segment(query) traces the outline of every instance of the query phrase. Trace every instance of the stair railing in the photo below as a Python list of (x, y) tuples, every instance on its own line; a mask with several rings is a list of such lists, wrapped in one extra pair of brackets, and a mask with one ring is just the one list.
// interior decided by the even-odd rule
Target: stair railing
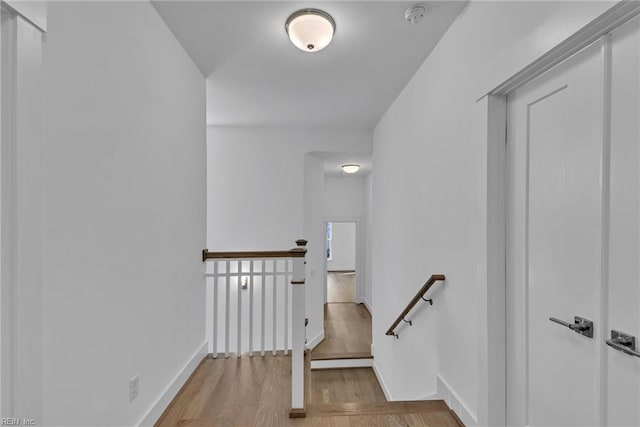
[[(209, 351), (214, 359), (222, 355), (228, 359), (233, 348), (238, 358), (246, 351), (251, 358), (258, 350), (261, 356), (265, 355), (267, 348), (275, 355), (282, 350), (286, 356), (291, 349), (292, 371), (292, 400), (291, 417), (305, 417), (304, 391), (305, 307), (305, 272), (306, 240), (296, 240), (297, 247), (289, 250), (259, 251), (212, 252), (206, 249), (202, 251), (202, 260), (207, 263), (206, 277), (207, 281), (207, 338), (209, 342)], [(254, 340), (254, 329), (259, 329), (259, 340)], [(269, 322), (271, 327), (270, 336), (265, 328)], [(235, 335), (235, 347), (231, 345), (232, 335)], [(235, 311), (235, 320), (230, 316)]]
[(425, 299), (424, 296), (436, 281), (445, 281), (445, 276), (441, 274), (435, 274), (430, 277), (420, 289), (405, 308), (391, 325), (385, 335), (399, 337), (398, 333), (394, 331), (401, 321), (407, 323), (411, 326), (412, 324), (412, 320), (406, 320), (406, 317), (416, 304), (421, 300), (429, 303), (433, 305), (433, 299)]

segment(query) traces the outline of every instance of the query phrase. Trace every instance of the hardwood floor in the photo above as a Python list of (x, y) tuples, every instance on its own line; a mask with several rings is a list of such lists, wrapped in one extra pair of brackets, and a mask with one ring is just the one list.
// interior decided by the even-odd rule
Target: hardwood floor
[(387, 402), (373, 370), (368, 368), (310, 370), (310, 359), (347, 358), (371, 358), (371, 315), (363, 305), (354, 303), (325, 303), (325, 340), (314, 349), (306, 360), (306, 418), (289, 419), (291, 396), (291, 358), (280, 353), (276, 356), (267, 353), (264, 357), (244, 355), (240, 358), (206, 358), (182, 389), (157, 423), (155, 427), (256, 426), (272, 427), (287, 426), (333, 426), (338, 427), (373, 426), (459, 427), (455, 417), (443, 401)]
[(327, 272), (327, 303), (356, 303), (355, 290), (355, 272)]
[(348, 357), (348, 353), (357, 353), (359, 357), (366, 357), (371, 355), (371, 316), (366, 308), (361, 304), (349, 303), (342, 303), (338, 304), (325, 304), (325, 339), (317, 346), (312, 350), (311, 360), (322, 359), (339, 354), (344, 358)]
[(358, 403), (373, 403), (386, 402), (386, 399), (374, 373), (371, 368), (356, 368), (352, 369), (337, 369), (315, 370), (311, 371), (311, 380), (312, 382), (310, 399), (312, 403), (345, 403), (349, 402)]
[(291, 388), (291, 360), (289, 356), (268, 356), (233, 358), (205, 359), (159, 420), (155, 427), (256, 426), (334, 426), (338, 427), (365, 426), (426, 426), (459, 427), (444, 401), (413, 402), (386, 402), (371, 368), (365, 368), (315, 371), (309, 376), (307, 399), (307, 418), (293, 419), (288, 418)]

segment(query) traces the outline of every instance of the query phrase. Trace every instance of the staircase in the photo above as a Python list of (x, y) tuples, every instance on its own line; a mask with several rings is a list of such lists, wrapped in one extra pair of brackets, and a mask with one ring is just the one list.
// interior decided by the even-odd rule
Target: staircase
[[(314, 358), (312, 352), (307, 357), (305, 373), (307, 411), (306, 418), (310, 425), (376, 425), (436, 426), (451, 427), (465, 427), (462, 422), (443, 400), (399, 401), (387, 402), (371, 367), (373, 360), (372, 356), (361, 358), (346, 354), (333, 359), (326, 355), (322, 355), (318, 358)], [(338, 375), (344, 372), (350, 374), (356, 371), (362, 371), (371, 380), (362, 382), (354, 387), (359, 393), (353, 398), (358, 401), (332, 402), (326, 402), (332, 399), (332, 389), (349, 388), (337, 380), (326, 388), (318, 383), (313, 371), (317, 372), (321, 370), (325, 374), (330, 372)], [(348, 368), (312, 368), (313, 362), (323, 362), (333, 365), (348, 363), (368, 365), (364, 367)], [(364, 390), (366, 384), (379, 390), (376, 396)]]
[(373, 366), (373, 357), (371, 353), (371, 315), (363, 304), (347, 303), (325, 304), (325, 310), (324, 314), (325, 322), (324, 326), (325, 336), (324, 340), (311, 351), (311, 369), (353, 368)]
[[(443, 400), (413, 401), (387, 401), (373, 369), (373, 357), (371, 353), (371, 315), (363, 304), (347, 303), (325, 304), (325, 340), (307, 353), (305, 380), (305, 402), (308, 402), (306, 417), (311, 419), (341, 417), (358, 417), (359, 422), (366, 421), (374, 425), (379, 421), (384, 424), (412, 425), (463, 426), (462, 422)], [(444, 280), (438, 275), (429, 279), (414, 299), (401, 315), (400, 319), (404, 319), (407, 314), (437, 280)], [(397, 336), (393, 329), (398, 326), (398, 322), (392, 326), (390, 335)]]
[(384, 421), (391, 419), (413, 426), (420, 425), (428, 426), (459, 427), (465, 427), (453, 411), (449, 409), (445, 402), (441, 400), (432, 401), (401, 401), (378, 403), (346, 403), (311, 405), (307, 417), (309, 418), (357, 416), (361, 418), (365, 417), (369, 420)]
[(208, 261), (206, 276), (208, 281), (207, 337), (210, 344), (210, 355), (204, 359), (155, 425), (163, 427), (228, 425), (235, 426), (339, 425), (344, 426), (463, 426), (461, 422), (442, 400), (420, 401), (387, 401), (372, 369), (371, 340), (371, 316), (362, 304), (325, 306), (325, 340), (312, 351), (304, 350), (306, 320), (304, 316), (304, 261), (306, 240), (298, 240), (296, 248), (284, 251), (220, 252), (203, 251), (203, 261)]

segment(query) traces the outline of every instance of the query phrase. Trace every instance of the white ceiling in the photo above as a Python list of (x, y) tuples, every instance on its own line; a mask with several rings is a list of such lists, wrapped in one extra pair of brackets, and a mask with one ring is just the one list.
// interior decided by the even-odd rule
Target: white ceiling
[[(312, 1), (308, 2), (256, 1), (154, 1), (154, 6), (207, 78), (207, 123), (211, 125), (372, 128), (378, 121), (427, 56), (467, 2), (453, 1), (419, 2), (427, 7), (427, 15), (422, 23), (413, 26), (404, 20), (404, 11), (417, 2), (393, 1)], [(294, 47), (288, 39), (284, 27), (287, 17), (296, 10), (309, 7), (320, 8), (332, 15), (336, 22), (335, 36), (331, 45), (318, 53), (305, 53)]]

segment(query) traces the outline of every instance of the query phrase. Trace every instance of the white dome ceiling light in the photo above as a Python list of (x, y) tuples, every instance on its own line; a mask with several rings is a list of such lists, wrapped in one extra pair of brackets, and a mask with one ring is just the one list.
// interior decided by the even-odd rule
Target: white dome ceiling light
[(348, 174), (353, 174), (359, 171), (360, 167), (360, 165), (358, 164), (344, 164), (346, 165), (342, 165), (341, 167), (344, 172)]
[(306, 52), (317, 52), (328, 46), (332, 40), (336, 27), (335, 22), (329, 14), (321, 10), (315, 9), (302, 9), (290, 15), (285, 24), (285, 28), (290, 39), (293, 44), (300, 49)]

